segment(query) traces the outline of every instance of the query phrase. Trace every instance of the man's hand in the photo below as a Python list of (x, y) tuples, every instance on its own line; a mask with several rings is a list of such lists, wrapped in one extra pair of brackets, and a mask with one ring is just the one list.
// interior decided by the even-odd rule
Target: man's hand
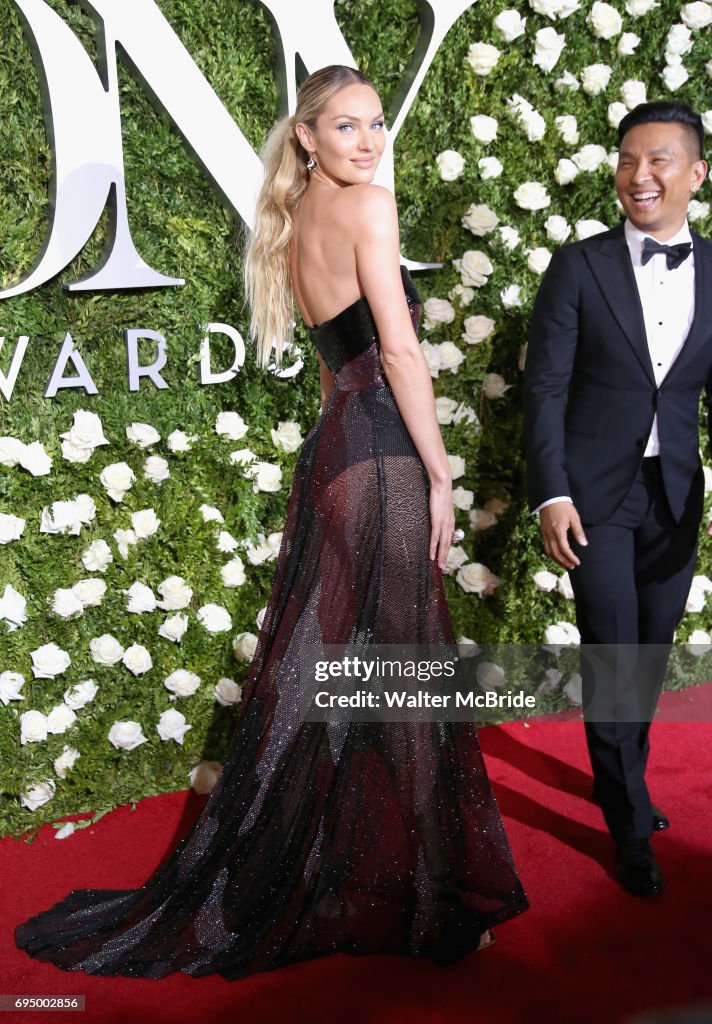
[(569, 529), (578, 543), (585, 546), (587, 542), (578, 514), (573, 504), (568, 501), (557, 501), (543, 508), (539, 513), (540, 527), (546, 554), (565, 569), (572, 569), (580, 564), (580, 560), (571, 549), (568, 539)]

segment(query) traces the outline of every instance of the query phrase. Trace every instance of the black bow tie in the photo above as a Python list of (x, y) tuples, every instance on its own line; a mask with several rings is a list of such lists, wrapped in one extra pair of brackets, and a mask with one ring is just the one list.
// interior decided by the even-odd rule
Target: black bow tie
[(667, 269), (675, 269), (688, 257), (692, 249), (692, 242), (684, 242), (673, 245), (668, 245), (662, 244), (650, 237), (646, 237), (643, 243), (641, 260), (643, 265), (647, 264), (654, 254), (659, 253), (666, 253)]

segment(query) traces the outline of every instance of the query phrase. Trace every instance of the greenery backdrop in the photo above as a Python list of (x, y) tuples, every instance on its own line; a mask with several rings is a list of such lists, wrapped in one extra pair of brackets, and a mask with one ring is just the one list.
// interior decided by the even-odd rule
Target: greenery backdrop
[[(19, 334), (31, 339), (11, 403), (0, 398), (0, 436), (41, 443), (53, 461), (49, 474), (35, 476), (9, 458), (0, 467), (0, 512), (27, 520), (21, 537), (0, 545), (0, 602), (7, 584), (26, 600), (26, 621), (0, 624), (0, 832), (22, 833), (73, 812), (93, 810), (96, 815), (130, 799), (187, 786), (189, 769), (224, 756), (236, 706), (216, 702), (214, 688), (220, 679), (243, 683), (249, 666), (232, 647), (236, 635), (257, 632), (257, 615), (266, 602), (274, 569), (274, 554), (253, 566), (245, 549), (219, 550), (221, 529), (240, 543), (281, 531), (296, 453), (275, 446), (271, 432), (281, 421), (297, 422), (305, 435), (318, 412), (318, 369), (302, 324), (297, 328), (306, 364), (293, 383), (256, 368), (251, 352), (235, 381), (201, 387), (196, 364), (204, 322), (222, 321), (247, 334), (237, 243), (241, 228), (217, 196), (165, 116), (155, 111), (121, 61), (119, 78), (130, 225), (138, 250), (151, 266), (187, 280), (183, 288), (134, 293), (71, 295), (60, 286), (96, 265), (105, 239), (106, 216), (74, 265), (41, 289), (0, 303), (1, 367), (6, 373)], [(520, 378), (529, 309), (548, 255), (565, 234), (564, 217), (572, 240), (598, 221), (611, 227), (618, 218), (611, 166), (622, 102), (644, 83), (649, 98), (673, 95), (704, 111), (712, 72), (707, 4), (615, 0), (620, 24), (609, 8), (583, 0), (479, 0), (463, 14), (442, 45), (396, 144), (396, 185), (404, 256), (443, 263), (442, 269), (413, 276), (427, 306), (422, 337), (435, 380), (446, 445), (458, 477), (458, 522), (467, 536), (452, 556), (447, 588), (456, 635), (478, 641), (540, 643), (549, 625), (574, 619), (564, 580), (551, 590), (536, 589), (534, 574), (557, 569), (542, 555), (536, 524), (523, 503)], [(14, 4), (0, 0), (0, 146), (4, 155), (0, 196), (0, 285), (7, 286), (32, 265), (46, 231), (49, 156), (37, 79)], [(161, 0), (161, 9), (255, 149), (281, 111), (274, 73), (276, 49), (269, 20), (259, 5), (242, 0)], [(413, 55), (420, 27), (417, 0), (335, 0), (335, 14), (356, 61), (379, 88), (386, 112)], [(167, 611), (129, 612), (126, 591), (138, 581), (153, 589), (175, 574), (192, 588), (186, 635), (177, 643), (157, 635)], [(144, 382), (139, 393), (127, 392), (123, 329), (158, 329), (167, 339), (169, 391)], [(43, 392), (66, 331), (70, 331), (99, 389), (98, 396), (67, 389), (46, 400)], [(60, 710), (46, 739), (20, 743), (21, 715), (31, 709), (48, 716), (68, 689), (91, 678), (97, 694), (72, 717)], [(63, 459), (60, 434), (70, 430), (77, 409), (99, 414), (107, 441), (84, 464)], [(42, 509), (88, 493), (97, 509), (80, 534), (39, 532)], [(108, 632), (125, 648), (140, 643), (151, 653), (152, 668), (136, 676), (123, 664), (97, 665), (89, 641)], [(66, 619), (55, 612), (55, 593), (89, 577), (107, 583), (99, 602)], [(710, 554), (704, 537), (696, 593), (677, 636), (682, 640), (710, 624), (705, 605)], [(229, 454), (244, 446), (283, 473), (279, 490), (260, 491)], [(161, 526), (121, 555), (114, 532), (132, 529), (131, 513), (153, 508)], [(70, 667), (49, 678), (34, 678), (31, 653), (51, 642), (70, 655)], [(110, 498), (98, 477), (105, 466), (126, 461), (137, 477), (122, 501)], [(95, 56), (94, 26), (76, 5), (49, 0)], [(107, 738), (116, 721), (138, 721), (147, 740), (133, 750), (117, 749)], [(543, 688), (551, 708), (576, 700), (576, 682), (555, 673)], [(160, 715), (175, 706), (191, 727), (181, 743), (159, 737)], [(179, 668), (198, 674), (201, 685), (172, 703), (163, 680)], [(470, 294), (455, 264), (468, 250), (485, 254), (463, 260), (492, 270)], [(521, 208), (516, 190), (527, 181), (544, 185), (550, 203), (537, 211)], [(103, 571), (87, 571), (81, 556), (99, 538), (107, 542), (114, 558)], [(228, 611), (231, 628), (211, 634), (197, 613), (211, 603)], [(216, 433), (217, 416), (236, 411), (248, 427), (243, 440)], [(153, 426), (161, 437), (143, 451), (125, 432), (135, 422)], [(477, 141), (470, 120), (476, 114), (497, 119), (497, 135), (491, 142)], [(245, 565), (245, 583), (226, 588), (220, 569), (238, 554)], [(710, 229), (708, 182), (691, 214), (702, 234)], [(143, 476), (147, 456), (165, 458), (169, 475), (159, 484)], [(166, 440), (176, 428), (196, 438), (190, 451), (172, 451)], [(568, 185), (554, 179), (557, 163), (573, 157), (577, 175)], [(71, 769), (57, 773), (54, 762), (67, 746), (81, 754)], [(230, 348), (213, 339), (214, 365), (232, 361)], [(225, 525), (203, 518), (201, 504), (219, 509)], [(34, 810), (20, 803), (36, 785)], [(471, 211), (470, 230), (461, 220), (472, 204), (488, 209)], [(537, 52), (552, 55), (562, 50), (552, 69)], [(509, 386), (500, 397), (486, 397), (502, 382)], [(222, 694), (233, 700), (239, 691), (223, 683)], [(558, 581), (538, 576), (544, 588)], [(459, 422), (446, 422), (458, 406)]]

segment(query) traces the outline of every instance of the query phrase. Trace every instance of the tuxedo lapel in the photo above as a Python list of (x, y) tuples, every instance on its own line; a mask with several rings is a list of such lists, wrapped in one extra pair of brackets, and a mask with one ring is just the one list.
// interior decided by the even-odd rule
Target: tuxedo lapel
[(668, 370), (665, 380), (669, 380), (672, 373), (696, 355), (702, 345), (709, 340), (712, 321), (712, 260), (709, 243), (695, 233), (691, 233), (694, 247), (695, 306), (693, 320), (686, 339), (680, 351)]
[(606, 302), (621, 328), (646, 374), (655, 385), (655, 378), (649, 351), (642, 307), (622, 224), (601, 237), (591, 239), (591, 246), (586, 248), (585, 255)]

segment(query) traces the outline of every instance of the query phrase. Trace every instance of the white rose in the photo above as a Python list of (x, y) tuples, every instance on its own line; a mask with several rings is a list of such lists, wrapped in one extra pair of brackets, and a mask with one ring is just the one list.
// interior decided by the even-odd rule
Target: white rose
[(464, 159), (460, 153), (450, 149), (440, 152), (436, 158), (436, 163), (441, 179), (445, 181), (452, 181), (457, 179), (462, 173), (464, 169), (465, 163)]
[(256, 454), (248, 448), (244, 448), (232, 452), (229, 457), (231, 464), (244, 466), (251, 462), (254, 462), (257, 458)]
[(189, 777), (193, 790), (200, 795), (206, 795), (212, 792), (222, 769), (220, 762), (214, 761), (202, 761), (189, 772)]
[(272, 429), (270, 431), (273, 443), (277, 448), (289, 453), (293, 453), (299, 448), (303, 441), (299, 423), (292, 421), (279, 421), (277, 429)]
[(575, 239), (582, 240), (591, 236), (608, 230), (607, 226), (601, 222), (593, 219), (582, 219), (577, 222), (575, 226)]
[(579, 139), (579, 135), (576, 116), (570, 115), (562, 115), (555, 118), (556, 127), (564, 142), (570, 145), (576, 145)]
[(279, 466), (266, 462), (259, 461), (247, 467), (246, 474), (253, 479), (253, 491), (256, 492), (260, 491), (272, 493), (280, 490), (282, 481), (282, 471)]
[(606, 148), (600, 145), (591, 144), (583, 146), (581, 150), (573, 154), (571, 159), (580, 170), (590, 172), (596, 170), (600, 165), (606, 161), (607, 153)]
[(470, 117), (470, 125), (473, 136), (479, 142), (486, 144), (491, 142), (496, 138), (498, 127), (498, 120), (488, 115), (478, 114)]
[(695, 629), (691, 634), (684, 646), (689, 653), (696, 657), (700, 657), (712, 650), (712, 638), (706, 631), (699, 629)]
[(64, 703), (73, 710), (79, 710), (86, 706), (94, 697), (98, 691), (98, 687), (92, 678), (76, 684), (65, 691), (63, 697)]
[(667, 64), (661, 75), (668, 90), (675, 91), (683, 85), (688, 80), (689, 75), (686, 69), (681, 65), (673, 65)]
[(452, 498), (454, 506), (458, 509), (464, 511), (471, 509), (474, 499), (474, 491), (461, 487), (457, 487), (452, 492)]
[(705, 133), (712, 134), (712, 110), (706, 110), (700, 115)]
[(467, 250), (460, 260), (452, 261), (460, 274), (463, 284), (475, 287), (480, 287), (486, 284), (488, 276), (493, 272), (493, 266), (486, 254), (479, 250)]
[(578, 169), (571, 159), (563, 158), (559, 160), (554, 172), (554, 176), (557, 183), (563, 186), (571, 183), (578, 175)]
[(564, 572), (558, 579), (557, 586), (557, 591), (567, 600), (574, 600), (574, 593), (568, 572)]
[(187, 629), (188, 623), (188, 616), (176, 614), (167, 618), (160, 627), (158, 631), (159, 635), (173, 642), (180, 642)]
[(156, 597), (150, 587), (139, 581), (135, 581), (128, 590), (122, 591), (128, 600), (126, 606), (128, 612), (138, 614), (150, 612), (156, 609), (157, 603)]
[(490, 336), (495, 326), (495, 321), (487, 316), (481, 315), (475, 315), (466, 318), (463, 325), (464, 329), (461, 337), (470, 345), (479, 344)]
[(692, 34), (689, 28), (681, 23), (676, 23), (671, 26), (668, 32), (666, 47), (666, 55), (669, 54), (676, 56), (681, 56), (691, 51), (693, 44)]
[(157, 516), (154, 508), (147, 508), (132, 513), (131, 517), (132, 527), (138, 539), (142, 539), (146, 538), (156, 533), (160, 525), (161, 520)]
[(124, 649), (117, 639), (108, 633), (95, 638), (90, 641), (90, 651), (92, 658), (97, 664), (106, 666), (115, 664), (122, 659)]
[(576, 645), (580, 644), (580, 635), (578, 629), (571, 623), (564, 621), (560, 621), (546, 628), (544, 638), (544, 646), (556, 654), (560, 653), (561, 648), (565, 646)]
[(474, 508), (470, 514), (470, 523), (472, 528), (476, 533), (490, 528), (496, 525), (498, 520), (495, 514), (483, 508)]
[(228, 553), (234, 550), (238, 547), (238, 541), (227, 531), (220, 531), (217, 538), (216, 543), (218, 550), (224, 553)]
[(517, 205), (526, 210), (538, 210), (546, 208), (550, 205), (550, 198), (544, 185), (535, 181), (528, 181), (519, 186), (514, 192), (514, 198)]
[(107, 588), (106, 584), (103, 580), (92, 578), (79, 581), (73, 585), (72, 591), (81, 603), (84, 608), (100, 606)]
[(144, 478), (155, 484), (159, 484), (170, 477), (169, 466), (167, 460), (160, 456), (150, 456), (145, 461), (143, 467), (143, 472)]
[(173, 575), (162, 581), (156, 588), (163, 600), (158, 602), (158, 606), (165, 610), (181, 610), (189, 605), (193, 595), (192, 588), (186, 584), (185, 580), (179, 576)]
[[(618, 151), (613, 150), (607, 155), (606, 162), (610, 170), (614, 173), (617, 171), (617, 168), (619, 156)], [(620, 206), (620, 201), (616, 200), (617, 207), (623, 212)]]
[(458, 300), (461, 307), (468, 305), (474, 300), (475, 292), (473, 288), (463, 286), (460, 282), (453, 287), (448, 294), (449, 299), (452, 301)]
[(703, 0), (695, 0), (695, 3), (686, 3), (680, 11), (680, 16), (688, 29), (706, 29), (712, 22), (712, 8), (708, 3), (704, 3)]
[(569, 237), (571, 229), (567, 221), (563, 216), (557, 215), (552, 215), (547, 218), (544, 225), (548, 238), (555, 242), (562, 243)]
[(218, 682), (214, 688), (214, 694), (216, 702), (222, 706), (228, 706), (236, 704), (240, 701), (242, 693), (242, 688), (232, 679), (223, 677)]
[(588, 20), (596, 37), (602, 39), (610, 39), (622, 32), (622, 18), (618, 11), (607, 3), (596, 0), (589, 13)]
[(710, 202), (703, 202), (692, 199), (688, 205), (688, 220), (693, 223), (709, 216), (710, 212)]
[(163, 712), (160, 717), (157, 726), (157, 731), (161, 739), (165, 741), (172, 740), (182, 745), (185, 734), (192, 726), (186, 723), (185, 716), (174, 707)]
[(557, 18), (564, 19), (568, 17), (578, 9), (579, 5), (579, 0), (529, 0), (530, 7), (536, 12), (553, 20)]
[(604, 64), (598, 63), (584, 67), (581, 75), (582, 87), (587, 94), (593, 96), (597, 95), (606, 89), (610, 80), (612, 69)]
[(535, 573), (533, 578), (535, 585), (537, 591), (546, 592), (551, 592), (556, 588), (558, 581), (558, 576), (550, 571), (543, 570)]
[(93, 453), (93, 449), (88, 447), (80, 447), (68, 440), (61, 441), (61, 451), (63, 459), (71, 463), (85, 463), (89, 461)]
[(46, 740), (48, 732), (46, 716), (37, 710), (25, 711), (20, 717), (21, 743), (23, 745), (29, 742), (40, 742)]
[(485, 180), (495, 178), (501, 175), (503, 171), (503, 165), (497, 157), (491, 156), (478, 159), (478, 167), (480, 170), (482, 179)]
[(20, 453), (19, 464), (34, 476), (48, 475), (51, 471), (52, 461), (40, 441), (35, 441), (30, 444), (24, 445)]
[(515, 308), (522, 305), (521, 288), (519, 285), (513, 284), (504, 288), (500, 293), (500, 299), (504, 308), (509, 309)]
[(25, 597), (21, 594), (10, 584), (6, 584), (4, 592), (0, 600), (0, 620), (4, 619), (7, 625), (7, 629), (11, 632), (23, 625), (28, 620), (27, 607), (27, 603)]
[(705, 71), (708, 77), (712, 78), (712, 60), (710, 60), (706, 62), (705, 67)]
[(694, 578), (691, 585), (686, 603), (685, 610), (688, 613), (698, 613), (705, 609), (706, 602), (706, 590), (696, 582), (696, 578)]
[(614, 102), (609, 104), (607, 110), (607, 118), (608, 122), (612, 127), (616, 128), (622, 119), (628, 112), (624, 103), (620, 102)]
[(250, 662), (254, 656), (257, 647), (258, 637), (250, 631), (238, 633), (233, 639), (232, 643), (234, 656), (236, 660), (241, 661)]
[(440, 366), (441, 370), (449, 370), (452, 374), (456, 373), (459, 367), (464, 360), (464, 355), (457, 346), (452, 342), (447, 341), (439, 344)]
[(449, 301), (435, 297), (430, 297), (425, 302), (423, 306), (424, 320), (424, 326), (425, 330), (430, 330), (441, 324), (449, 324), (455, 319), (455, 312), (454, 308)]
[(637, 47), (640, 43), (640, 37), (633, 33), (627, 32), (622, 34), (617, 46), (617, 51), (620, 56), (626, 56), (633, 55)]
[(248, 560), (252, 565), (259, 565), (269, 560), (272, 556), (272, 552), (270, 547), (267, 543), (263, 533), (258, 535), (258, 543), (255, 545), (249, 538), (245, 543), (246, 552)]
[(100, 539), (91, 543), (87, 549), (82, 554), (81, 559), (84, 566), (89, 572), (104, 572), (113, 560), (113, 556), (110, 548), (106, 541)]
[(215, 507), (204, 504), (199, 507), (199, 509), (205, 522), (216, 521), (220, 523), (224, 523), (224, 518), (221, 512)]
[(476, 676), (478, 684), (483, 691), (492, 691), (504, 685), (506, 680), (504, 670), (496, 664), (491, 662), (481, 662), (477, 667), (476, 672)]
[(20, 802), (23, 807), (33, 811), (51, 800), (56, 790), (56, 784), (51, 778), (32, 784), (26, 792), (20, 796)]
[(454, 414), (458, 404), (456, 400), (442, 396), (435, 399), (436, 415), (439, 425), (448, 425), (452, 423)]
[(483, 388), (483, 392), (486, 398), (493, 400), (502, 398), (507, 390), (513, 386), (506, 384), (502, 376), (496, 373), (489, 373), (484, 377)]
[(66, 620), (82, 615), (85, 607), (71, 588), (61, 588), (54, 591), (52, 607), (52, 612), (59, 617)]
[(626, 12), (633, 17), (641, 17), (654, 8), (661, 6), (656, 0), (627, 0), (626, 5)]
[(147, 448), (160, 441), (160, 435), (156, 429), (149, 424), (135, 422), (126, 428), (126, 438), (141, 448)]
[(465, 474), (466, 466), (465, 460), (462, 456), (448, 454), (447, 457), (450, 468), (452, 481), (458, 479)]
[(244, 584), (247, 578), (244, 569), (244, 565), (240, 556), (236, 556), (224, 565), (220, 570), (222, 581), (224, 586), (230, 588), (235, 588)]
[(573, 673), (564, 687), (563, 691), (565, 695), (571, 703), (577, 706), (582, 706), (582, 676), (578, 673)]
[(54, 771), (59, 778), (65, 778), (68, 772), (74, 765), (77, 759), (81, 756), (79, 751), (65, 744), (63, 747), (63, 752), (53, 762)]
[(538, 66), (545, 72), (551, 72), (558, 61), (566, 41), (564, 34), (558, 34), (553, 27), (548, 27), (539, 30), (536, 34), (535, 41), (535, 54), (533, 58), (533, 63)]
[(462, 635), (457, 639), (457, 643), (460, 657), (476, 657), (481, 651), (481, 649), (475, 641)]
[(109, 742), (117, 749), (129, 751), (134, 749), (143, 743), (147, 742), (147, 738), (143, 735), (141, 726), (138, 722), (131, 720), (115, 721), (112, 726), (108, 734)]
[(71, 663), (70, 655), (51, 641), (31, 652), (33, 674), (35, 678), (53, 678), (66, 670)]
[(226, 437), (231, 440), (240, 440), (247, 432), (248, 428), (243, 419), (237, 412), (230, 411), (226, 411), (218, 414), (215, 425), (215, 429), (218, 434)]
[(6, 670), (0, 673), (0, 700), (6, 707), (11, 700), (24, 700), (24, 696), (20, 693), (25, 681), (23, 674)]
[(491, 596), (499, 585), (499, 580), (484, 564), (472, 562), (461, 567), (458, 571), (456, 577), (457, 582), (465, 592), (478, 594), (481, 598)]
[(504, 514), (508, 508), (510, 503), (510, 499), (508, 496), (504, 499), (493, 497), (487, 500), (484, 507), (488, 510), (493, 512), (495, 515), (500, 516)]
[(458, 407), (453, 418), (454, 423), (458, 424), (463, 421), (469, 424), (474, 424), (475, 428), (479, 428), (479, 421), (473, 408), (462, 401), (458, 406)]
[(542, 693), (551, 693), (557, 688), (563, 677), (562, 673), (555, 669), (547, 669), (544, 674), (544, 678), (537, 688), (537, 692)]
[(525, 129), (529, 141), (539, 141), (545, 136), (546, 124), (542, 117), (525, 98), (518, 94), (514, 94), (507, 102), (510, 112)]
[(138, 538), (133, 530), (117, 529), (113, 535), (118, 547), (119, 551), (123, 558), (127, 558), (130, 546), (135, 546), (138, 542)]
[(642, 103), (646, 102), (646, 87), (645, 83), (639, 80), (626, 80), (621, 87), (621, 98), (627, 109), (630, 110)]
[(512, 250), (520, 243), (520, 235), (517, 229), (507, 225), (504, 225), (499, 228), (500, 239), (507, 249)]
[(467, 562), (469, 557), (463, 548), (453, 545), (449, 548), (445, 566), (443, 570), (446, 574), (451, 575), (457, 571), (463, 564)]
[(488, 206), (480, 204), (471, 204), (461, 220), (462, 225), (474, 234), (475, 236), (482, 237), (495, 228), (499, 222), (499, 218)]
[(501, 11), (494, 20), (494, 24), (497, 30), (500, 34), (505, 42), (511, 42), (525, 33), (526, 19), (522, 17), (518, 11), (513, 9)]
[(103, 427), (99, 416), (95, 413), (84, 410), (76, 410), (73, 415), (73, 424), (69, 431), (58, 435), (67, 441), (74, 451), (85, 450), (89, 458), (95, 448), (109, 443), (103, 432)]
[(209, 633), (214, 634), (220, 632), (227, 631), (232, 629), (232, 620), (226, 608), (213, 603), (208, 603), (200, 608), (197, 613), (197, 618)]
[(486, 76), (495, 68), (500, 56), (500, 51), (492, 45), (482, 42), (478, 42), (470, 45), (466, 58), (475, 73), (480, 76)]
[(201, 680), (198, 675), (185, 669), (177, 669), (164, 679), (164, 686), (176, 697), (184, 697), (193, 695), (200, 686)]
[(198, 440), (197, 436), (187, 434), (183, 431), (176, 429), (169, 434), (166, 440), (169, 450), (173, 452), (186, 452), (190, 450), (194, 442)]
[(580, 86), (577, 78), (573, 74), (568, 71), (564, 71), (563, 75), (555, 81), (554, 86), (557, 92), (562, 92), (565, 90), (573, 92), (577, 92)]
[(0, 465), (10, 468), (14, 468), (19, 464), (24, 444), (22, 441), (10, 436), (2, 436), (0, 439)]
[(47, 716), (47, 732), (54, 734), (60, 734), (66, 731), (75, 722), (77, 717), (73, 709), (63, 703), (54, 707)]
[(546, 247), (538, 247), (528, 252), (527, 266), (530, 271), (539, 275), (544, 273), (548, 266), (553, 254)]
[(135, 643), (125, 650), (122, 660), (126, 668), (136, 676), (144, 674), (150, 670), (153, 666), (152, 658), (148, 650), (140, 644)]
[(116, 501), (121, 501), (136, 479), (135, 475), (126, 462), (118, 462), (105, 467), (102, 471), (99, 478), (102, 484), (111, 498)]

